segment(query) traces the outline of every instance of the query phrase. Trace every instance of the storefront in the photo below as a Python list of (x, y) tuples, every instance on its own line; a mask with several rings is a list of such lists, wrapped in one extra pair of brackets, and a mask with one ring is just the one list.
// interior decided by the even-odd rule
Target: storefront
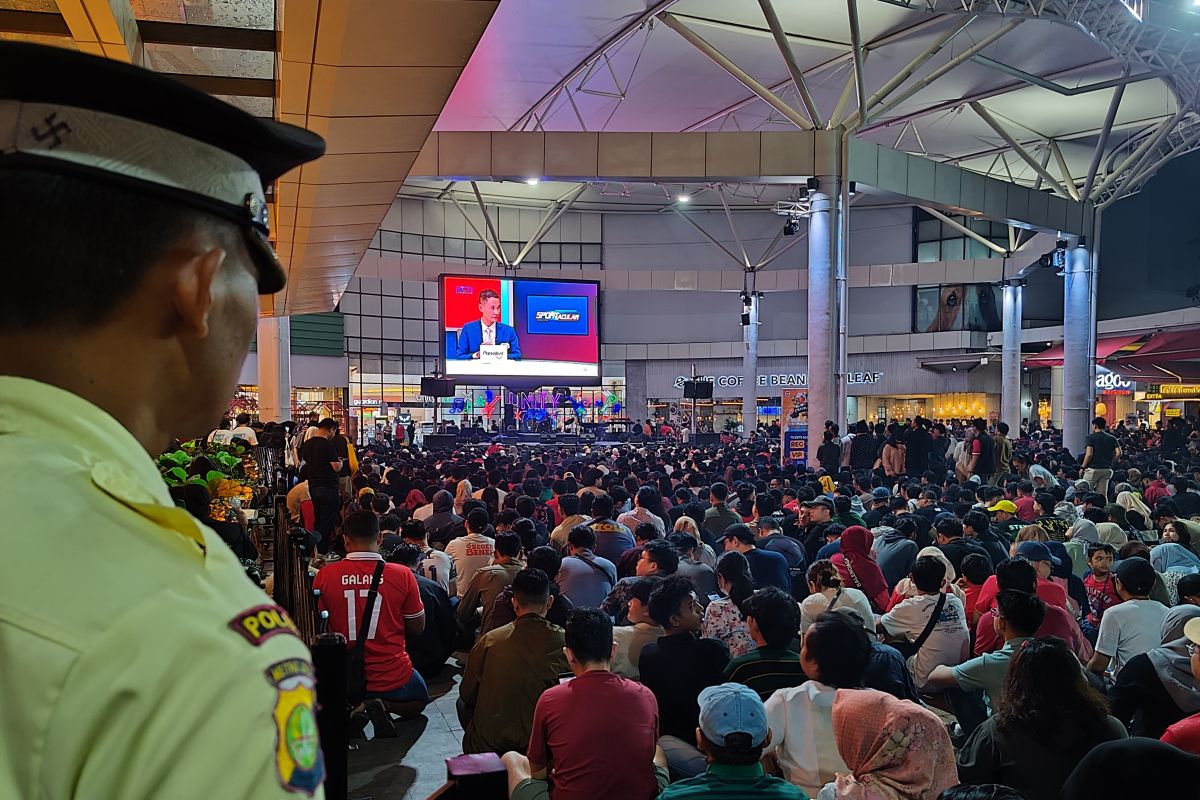
[[(349, 418), (347, 414), (347, 389), (340, 387), (293, 387), (291, 397), (291, 420), (307, 419), (310, 413), (318, 413), (322, 418), (331, 417), (345, 425)], [(257, 385), (239, 384), (227, 408), (227, 415), (232, 418), (241, 413), (246, 413), (257, 419), (259, 411), (259, 394)]]
[(1135, 409), (1138, 419), (1152, 426), (1160, 422), (1166, 426), (1172, 418), (1200, 417), (1200, 384), (1179, 384), (1148, 385), (1147, 391), (1136, 391), (1133, 396)]

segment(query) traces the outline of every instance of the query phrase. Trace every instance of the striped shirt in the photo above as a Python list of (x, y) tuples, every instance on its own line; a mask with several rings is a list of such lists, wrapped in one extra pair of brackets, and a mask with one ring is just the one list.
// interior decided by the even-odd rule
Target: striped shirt
[(724, 675), (725, 681), (740, 683), (757, 692), (764, 702), (777, 689), (798, 686), (807, 680), (800, 663), (800, 655), (793, 650), (765, 647), (755, 649), (730, 661), (726, 668)]

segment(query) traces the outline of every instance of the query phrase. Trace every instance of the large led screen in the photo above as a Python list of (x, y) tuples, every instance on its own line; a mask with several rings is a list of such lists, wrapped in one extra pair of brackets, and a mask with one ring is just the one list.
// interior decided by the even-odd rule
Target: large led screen
[(546, 384), (599, 385), (599, 294), (597, 281), (582, 281), (442, 275), (441, 280), (441, 328), (443, 332), (443, 357), (446, 374), (467, 383), (503, 383), (505, 379), (543, 379)]

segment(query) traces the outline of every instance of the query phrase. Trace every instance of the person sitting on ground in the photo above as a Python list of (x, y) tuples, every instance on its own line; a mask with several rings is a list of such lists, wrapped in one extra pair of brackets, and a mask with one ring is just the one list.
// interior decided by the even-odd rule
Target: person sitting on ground
[(915, 596), (904, 600), (880, 618), (878, 627), (890, 637), (917, 651), (907, 658), (918, 690), (927, 691), (930, 673), (939, 665), (957, 666), (967, 659), (969, 651), (969, 633), (962, 601), (956, 595), (942, 591), (946, 573), (945, 563), (933, 557), (921, 557), (915, 562), (911, 576), (917, 591)]
[(673, 532), (687, 534), (696, 540), (695, 560), (706, 565), (711, 569), (715, 569), (716, 561), (716, 554), (712, 547), (704, 541), (703, 534), (695, 519), (689, 516), (683, 515), (676, 520), (673, 527)]
[(978, 554), (973, 553), (964, 557), (961, 567), (961, 576), (956, 584), (964, 593), (964, 607), (967, 615), (969, 627), (973, 631), (981, 614), (977, 607), (977, 599), (984, 584), (993, 573), (992, 564), (985, 558)]
[(715, 482), (709, 488), (709, 497), (710, 507), (704, 511), (703, 526), (716, 540), (720, 540), (731, 525), (741, 523), (741, 517), (727, 505), (728, 487), (725, 483)]
[(1032, 800), (1060, 800), (1064, 785), (1077, 763), (1097, 744), (1127, 737), (1122, 723), (1108, 714), (1108, 705), (1103, 695), (1091, 686), (1066, 643), (1057, 637), (1034, 638), (1018, 649), (1009, 666), (1002, 701), (994, 715), (977, 728), (958, 755), (959, 777), (965, 783), (999, 783), (1016, 788)]
[(1063, 786), (1061, 800), (1091, 800), (1097, 797), (1171, 797), (1182, 790), (1186, 793), (1200, 782), (1200, 758), (1159, 741), (1138, 737), (1100, 744), (1083, 758)]
[[(1045, 542), (1036, 540), (1021, 540), (1013, 543), (1013, 556), (1022, 558), (1033, 565), (1037, 574), (1037, 593), (1044, 603), (1068, 610), (1070, 606), (1065, 588), (1060, 584), (1050, 580), (1051, 572), (1059, 558), (1053, 555)], [(994, 603), (994, 599), (999, 590), (997, 577), (993, 576), (986, 580), (976, 600), (976, 609), (982, 614), (990, 610)], [(1040, 530), (1037, 526), (1026, 526), (1019, 537), (1032, 528)]]
[(666, 632), (649, 616), (649, 601), (653, 592), (664, 579), (656, 575), (635, 579), (629, 593), (627, 612), (628, 625), (615, 627), (613, 631), (615, 646), (611, 668), (613, 672), (633, 680), (641, 679), (638, 665), (641, 653), (646, 645), (658, 640)]
[(743, 684), (754, 690), (765, 702), (776, 689), (798, 686), (807, 680), (797, 651), (788, 648), (796, 637), (799, 615), (796, 602), (790, 596), (772, 586), (757, 591), (743, 603), (748, 628), (756, 648), (730, 661), (725, 670), (724, 680)]
[(1131, 735), (1160, 738), (1169, 726), (1200, 710), (1200, 688), (1191, 673), (1189, 643), (1183, 631), (1187, 622), (1200, 617), (1200, 606), (1184, 605), (1172, 608), (1164, 616), (1161, 627), (1161, 645), (1130, 659), (1115, 677), (1115, 682), (1108, 692), (1113, 714), (1125, 724)]
[(650, 597), (649, 610), (651, 619), (664, 628), (664, 635), (655, 642), (645, 645), (639, 658), (638, 667), (642, 682), (652, 690), (658, 702), (661, 727), (659, 743), (666, 753), (673, 777), (692, 777), (704, 771), (704, 758), (692, 744), (698, 717), (697, 697), (701, 689), (721, 682), (724, 669), (730, 660), (728, 648), (720, 641), (697, 637), (701, 627), (701, 607), (690, 580), (677, 575), (664, 580)]
[(1134, 656), (1145, 653), (1160, 643), (1160, 632), (1167, 608), (1159, 602), (1148, 598), (1157, 575), (1149, 562), (1138, 556), (1121, 561), (1114, 570), (1115, 588), (1123, 601), (1106, 611), (1099, 628), (1094, 654), (1087, 664), (1088, 669), (1102, 676), (1110, 667), (1115, 676)]
[[(562, 558), (552, 547), (542, 546), (534, 549), (526, 558), (526, 567), (543, 571), (550, 580), (550, 593), (554, 599), (545, 617), (549, 622), (560, 627), (565, 627), (566, 620), (574, 605), (562, 592), (556, 581), (561, 567)], [(496, 596), (488, 627), (481, 627), (480, 635), (514, 621), (517, 616), (512, 602), (513, 594), (511, 583)]]
[(832, 709), (837, 689), (860, 687), (870, 656), (869, 636), (860, 621), (844, 614), (834, 612), (820, 615), (804, 636), (801, 647), (801, 665), (809, 680), (797, 687), (777, 689), (765, 704), (772, 740), (766, 754), (788, 782), (801, 788), (811, 796), (848, 769), (837, 749), (832, 718)]
[(961, 575), (961, 565), (963, 558), (970, 554), (983, 555), (992, 564), (992, 558), (982, 544), (973, 538), (964, 537), (964, 525), (951, 515), (938, 520), (934, 526), (938, 546), (948, 558), (954, 568), (954, 574), (948, 577), (955, 582)]
[(218, 519), (212, 515), (211, 496), (206, 486), (199, 484), (186, 484), (170, 489), (171, 497), (177, 501), (182, 501), (186, 510), (201, 523), (212, 529), (230, 549), (236, 558), (243, 561), (257, 561), (259, 557), (258, 549), (249, 534), (245, 516), (239, 507), (236, 512), (236, 520)]
[[(679, 563), (679, 557), (674, 545), (660, 539), (647, 543), (640, 552), (639, 557), (635, 564), (635, 575), (626, 578), (622, 578), (618, 581), (599, 607), (621, 624), (625, 621), (629, 595), (632, 583), (641, 577), (653, 576), (668, 577), (676, 573)], [(701, 598), (703, 605), (708, 598)]]
[(422, 551), (414, 545), (405, 543), (397, 546), (386, 560), (407, 567), (414, 572), (425, 613), (425, 623), (423, 631), (416, 635), (406, 635), (405, 646), (414, 668), (427, 682), (437, 677), (445, 667), (448, 658), (453, 652), (456, 639), (456, 621), (449, 595), (441, 585), (419, 574), (417, 568), (422, 556)]
[(416, 567), (416, 573), (439, 584), (450, 596), (457, 596), (457, 574), (452, 557), (444, 552), (430, 546), (427, 539), (426, 528), (422, 522), (411, 519), (401, 524), (400, 535), (403, 543), (410, 544), (419, 548), (422, 556)]
[(446, 545), (445, 552), (452, 558), (456, 575), (456, 585), (458, 596), (463, 597), (476, 571), (492, 563), (494, 552), (494, 539), (486, 535), (490, 521), (488, 513), (484, 508), (476, 508), (469, 512), (466, 521), (466, 535), (454, 539)]
[(1044, 620), (1045, 606), (1037, 596), (1014, 590), (1009, 590), (998, 593), (993, 619), (997, 634), (1004, 640), (1004, 645), (1000, 650), (974, 657), (954, 667), (939, 665), (929, 674), (929, 685), (947, 690), (946, 694), (963, 733), (967, 737), (998, 707), (1008, 667), (1017, 650), (1034, 636)]
[(702, 603), (706, 605), (719, 593), (714, 568), (697, 560), (697, 555), (701, 547), (707, 547), (687, 533), (677, 532), (669, 535), (667, 541), (675, 547), (679, 560), (676, 572), (690, 578), (696, 586)]
[(669, 781), (664, 758), (657, 748), (658, 710), (653, 693), (643, 685), (614, 674), (610, 668), (614, 648), (612, 621), (598, 609), (575, 608), (566, 623), (564, 653), (573, 678), (545, 690), (537, 701), (526, 755), (509, 751), (501, 758), (508, 772), (509, 797), (515, 800), (548, 800), (552, 793), (555, 800), (587, 800), (598, 797), (627, 798), (631, 800), (652, 800)]
[(881, 571), (871, 553), (873, 538), (870, 531), (860, 525), (848, 527), (841, 535), (841, 550), (829, 559), (837, 569), (842, 580), (843, 585), (861, 590), (876, 611), (882, 612), (887, 606), (889, 598), (887, 584)]
[(871, 606), (866, 596), (861, 590), (845, 586), (838, 571), (829, 559), (817, 561), (809, 567), (807, 574), (808, 587), (810, 594), (800, 603), (800, 633), (803, 634), (821, 614), (844, 607), (852, 608), (862, 620), (869, 620), (872, 627), (875, 621)]
[(428, 689), (420, 673), (415, 670), (406, 649), (406, 636), (422, 634), (425, 624), (425, 615), (416, 578), (409, 569), (398, 564), (387, 564), (379, 552), (380, 535), (378, 518), (373, 512), (361, 511), (349, 516), (342, 524), (342, 536), (347, 555), (344, 559), (324, 565), (313, 580), (313, 591), (319, 591), (318, 609), (328, 612), (329, 629), (344, 636), (348, 650), (355, 646), (362, 628), (370, 588), (377, 572), (380, 576), (371, 617), (373, 622), (362, 647), (367, 699), (363, 709), (374, 726), (376, 738), (396, 737), (392, 713), (406, 719), (419, 715), (429, 701)]
[(599, 607), (611, 591), (617, 581), (615, 564), (594, 554), (596, 535), (589, 527), (581, 525), (576, 527), (569, 533), (567, 554), (562, 560), (558, 580), (559, 585), (564, 595), (570, 598), (574, 605), (580, 607)]
[(585, 525), (591, 521), (591, 517), (580, 512), (581, 500), (579, 496), (570, 494), (563, 494), (558, 499), (560, 509), (563, 515), (563, 519), (553, 530), (550, 535), (550, 545), (554, 547), (561, 552), (566, 550), (568, 535), (573, 528), (580, 525)]
[(874, 535), (873, 552), (877, 563), (883, 575), (889, 591), (894, 591), (897, 583), (910, 572), (919, 549), (914, 539), (917, 532), (917, 523), (909, 517), (900, 517), (891, 522), (891, 526), (884, 526), (872, 531)]
[(870, 689), (842, 689), (836, 691), (832, 709), (832, 719), (837, 749), (848, 767), (816, 795), (817, 800), (864, 799), (887, 796), (903, 800), (934, 800), (945, 789), (958, 782), (954, 751), (945, 727), (935, 713), (918, 704), (897, 699), (891, 695)]
[(558, 683), (559, 675), (569, 669), (562, 650), (565, 644), (563, 629), (546, 621), (546, 613), (553, 601), (549, 591), (550, 580), (542, 570), (525, 568), (512, 581), (513, 603), (517, 616), (515, 621), (481, 636), (469, 653), (461, 682), (457, 706), (459, 718), (464, 728), (463, 753), (524, 751), (529, 743), (535, 705), (542, 692)]
[(613, 498), (607, 494), (595, 496), (592, 505), (592, 521), (586, 524), (595, 533), (597, 542), (594, 549), (597, 555), (615, 563), (621, 554), (636, 545), (633, 534), (628, 527), (614, 520), (614, 507)]
[(646, 545), (651, 542), (662, 538), (657, 528), (649, 523), (640, 523), (634, 530), (635, 546), (621, 553), (614, 563), (617, 568), (618, 579), (622, 579), (636, 575), (636, 564), (640, 559)]
[(755, 592), (755, 584), (746, 558), (735, 550), (723, 554), (717, 564), (717, 583), (722, 596), (705, 607), (701, 633), (704, 637), (721, 641), (729, 650), (731, 657), (736, 658), (751, 651), (754, 645), (744, 613), (745, 603)]
[[(1186, 622), (1183, 628), (1183, 651), (1178, 650), (1179, 639), (1170, 646), (1171, 669), (1175, 672), (1183, 685), (1182, 664), (1178, 658), (1183, 652), (1189, 654), (1189, 664), (1194, 686), (1200, 687), (1200, 620), (1192, 619)], [(1200, 755), (1200, 710), (1168, 727), (1160, 740), (1192, 754)]]
[(760, 763), (764, 749), (770, 746), (772, 733), (768, 724), (762, 701), (747, 687), (732, 682), (704, 689), (699, 696), (699, 722), (694, 738), (707, 763), (704, 774), (672, 784), (663, 790), (657, 800), (717, 800), (721, 798), (736, 798), (740, 800), (808, 800), (808, 796), (800, 789), (765, 773)]
[(757, 537), (754, 532), (747, 524), (737, 523), (727, 528), (724, 533), (724, 546), (725, 552), (735, 551), (741, 553), (748, 563), (756, 585), (761, 586), (774, 586), (786, 592), (791, 593), (791, 579), (787, 560), (778, 553), (757, 548)]
[(494, 553), (492, 563), (477, 570), (468, 585), (456, 609), (456, 615), (460, 628), (466, 635), (466, 641), (473, 641), (475, 628), (486, 631), (496, 627), (491, 620), (495, 602), (502, 590), (511, 584), (514, 577), (524, 566), (519, 559), (522, 551), (521, 541), (517, 535), (512, 533), (500, 533), (494, 539)]

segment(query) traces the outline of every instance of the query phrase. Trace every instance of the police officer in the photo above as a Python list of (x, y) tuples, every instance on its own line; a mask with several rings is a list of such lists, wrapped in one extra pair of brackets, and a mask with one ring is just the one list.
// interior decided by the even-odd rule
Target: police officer
[(156, 73), (67, 50), (0, 42), (0, 525), (5, 550), (0, 570), (0, 798), (278, 798), (321, 795), (324, 770), (313, 713), (315, 683), (308, 651), (285, 613), (248, 581), (239, 563), (215, 533), (172, 502), (152, 458), (174, 439), (203, 435), (220, 417), (256, 327), (257, 295), (280, 291), (286, 278), (268, 242), (265, 183), (324, 152), (322, 138), (296, 127), (261, 120)]

